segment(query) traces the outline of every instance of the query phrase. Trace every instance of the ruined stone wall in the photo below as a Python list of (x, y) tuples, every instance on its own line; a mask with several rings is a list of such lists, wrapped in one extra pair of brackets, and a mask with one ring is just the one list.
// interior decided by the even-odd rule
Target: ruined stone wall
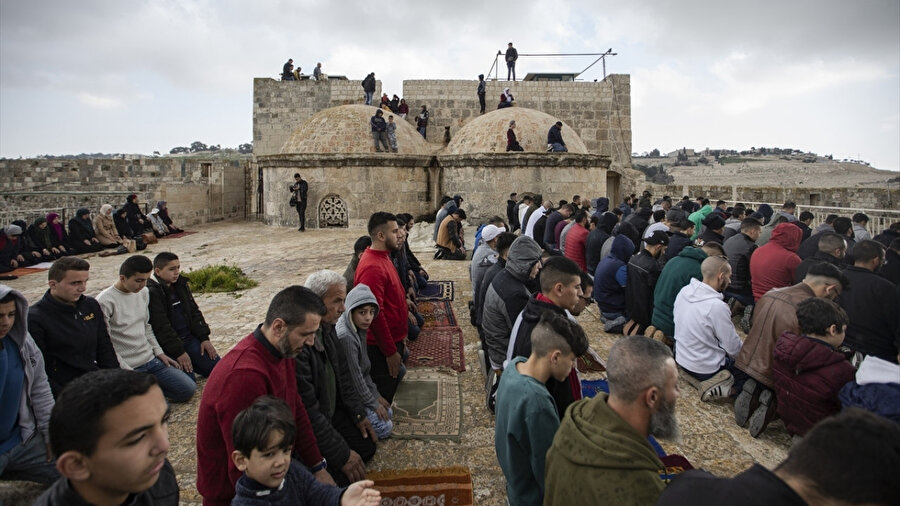
[[(610, 75), (602, 82), (528, 82), (488, 81), (486, 88), (487, 110), (495, 110), (499, 101), (499, 97), (505, 87), (510, 87), (517, 105), (538, 110), (558, 118), (573, 127), (591, 152), (609, 157), (613, 168), (620, 170), (631, 167), (632, 138), (631, 123), (630, 75)], [(468, 121), (478, 116), (480, 107), (476, 93), (477, 80), (406, 80), (403, 85), (403, 95), (410, 107), (410, 121), (414, 123), (414, 115), (419, 113), (422, 105), (426, 105), (430, 114), (428, 133), (428, 142), (443, 143), (445, 126), (449, 126), (451, 136)]]
[(606, 195), (607, 189), (607, 174), (610, 161), (604, 157), (593, 155), (527, 153), (523, 154), (499, 153), (495, 154), (461, 155), (442, 155), (437, 157), (440, 168), (440, 183), (439, 194), (461, 194), (465, 200), (463, 206), (470, 222), (481, 222), (494, 215), (506, 217), (506, 199), (511, 192), (543, 194), (543, 198), (557, 202), (561, 199), (569, 200), (576, 194), (589, 198)]
[(263, 172), (263, 185), (264, 219), (267, 224), (296, 227), (298, 220), (296, 210), (288, 205), (291, 195), (289, 189), (295, 172), (301, 172), (309, 185), (306, 221), (308, 227), (313, 228), (320, 226), (318, 214), (321, 205), (326, 198), (338, 196), (346, 207), (347, 223), (350, 227), (365, 229), (370, 215), (376, 211), (407, 212), (416, 215), (427, 212), (430, 208), (428, 191), (429, 183), (428, 167), (431, 156), (407, 155), (378, 156), (351, 154), (347, 155), (275, 155), (258, 158), (258, 164)]
[[(770, 203), (783, 203), (791, 200), (799, 205), (872, 209), (900, 209), (900, 190), (891, 188), (852, 187), (844, 188), (780, 187), (755, 187), (720, 185), (654, 185), (648, 184), (644, 187), (650, 189), (657, 198), (665, 194), (679, 199), (684, 195), (696, 196), (703, 195), (713, 200), (721, 199), (731, 201)], [(639, 187), (637, 193), (644, 188)]]
[[(364, 94), (360, 80), (339, 80), (317, 81), (310, 80), (292, 81), (281, 81), (269, 78), (255, 78), (253, 94), (253, 151), (255, 156), (277, 154), (294, 129), (317, 112), (334, 106), (364, 103)], [(380, 100), (381, 82), (376, 80), (376, 89), (373, 100)]]
[(143, 205), (153, 207), (158, 200), (167, 200), (171, 217), (178, 224), (190, 225), (231, 218), (242, 218), (246, 215), (245, 194), (246, 172), (249, 168), (249, 157), (230, 159), (208, 159), (177, 157), (161, 157), (126, 160), (98, 159), (41, 160), (0, 160), (0, 209), (4, 222), (17, 215), (28, 216), (35, 214), (32, 210), (51, 209), (71, 210), (86, 207), (96, 212), (102, 204), (108, 203), (116, 207), (122, 206), (128, 193), (136, 193)]

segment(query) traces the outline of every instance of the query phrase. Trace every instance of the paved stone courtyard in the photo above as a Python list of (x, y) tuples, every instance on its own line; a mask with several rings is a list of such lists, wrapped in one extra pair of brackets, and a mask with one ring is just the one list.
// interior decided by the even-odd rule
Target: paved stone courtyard
[[(166, 250), (179, 254), (184, 270), (220, 263), (236, 265), (259, 283), (258, 287), (235, 294), (197, 295), (196, 299), (212, 329), (212, 341), (220, 353), (224, 353), (262, 321), (270, 299), (279, 290), (291, 284), (301, 284), (309, 273), (319, 269), (333, 269), (341, 274), (349, 261), (355, 239), (366, 232), (361, 229), (310, 230), (302, 234), (292, 228), (268, 226), (250, 222), (221, 222), (190, 228), (199, 232), (182, 238), (162, 241), (143, 252), (151, 257)], [(505, 505), (504, 480), (493, 449), (493, 419), (484, 405), (483, 381), (477, 362), (478, 339), (476, 331), (468, 323), (467, 303), (471, 298), (467, 262), (433, 261), (428, 251), (417, 254), (433, 279), (455, 280), (456, 296), (453, 304), (465, 336), (465, 357), (467, 370), (460, 375), (463, 399), (463, 426), (460, 441), (431, 441), (389, 440), (379, 443), (378, 453), (367, 468), (378, 470), (466, 465), (472, 470), (476, 505)], [(759, 439), (752, 439), (747, 432), (734, 424), (732, 407), (727, 403), (700, 403), (698, 393), (680, 378), (681, 398), (676, 406), (684, 437), (681, 443), (660, 442), (668, 452), (682, 454), (697, 467), (702, 467), (717, 475), (734, 475), (756, 462), (772, 468), (785, 457), (790, 439), (780, 421), (773, 423)], [(178, 474), (182, 504), (200, 504), (200, 497), (194, 486), (196, 469), (194, 435), (200, 394), (199, 390), (191, 403), (174, 405), (169, 429), (170, 445), (169, 458)], [(117, 279), (118, 266), (124, 256), (101, 258), (89, 258), (92, 268), (87, 294), (95, 296)], [(596, 306), (592, 306), (580, 318), (595, 350), (605, 359), (617, 336), (603, 333)], [(0, 483), (0, 504), (30, 504), (41, 491), (41, 487), (21, 482)], [(46, 291), (46, 274), (38, 273), (5, 283), (22, 292), (33, 303)], [(414, 245), (427, 245), (431, 234), (430, 225), (424, 224), (413, 234)], [(467, 227), (468, 235), (472, 235), (475, 227)]]

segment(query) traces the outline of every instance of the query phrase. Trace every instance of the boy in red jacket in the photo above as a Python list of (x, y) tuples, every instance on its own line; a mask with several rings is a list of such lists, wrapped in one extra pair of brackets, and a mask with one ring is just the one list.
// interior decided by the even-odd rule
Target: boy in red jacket
[(840, 411), (839, 392), (844, 385), (854, 380), (855, 370), (844, 355), (836, 350), (843, 342), (848, 320), (846, 312), (839, 306), (830, 300), (812, 297), (801, 302), (797, 307), (797, 317), (802, 336), (786, 331), (778, 339), (774, 352), (773, 370), (778, 401), (777, 409), (789, 433), (802, 436), (819, 421)]

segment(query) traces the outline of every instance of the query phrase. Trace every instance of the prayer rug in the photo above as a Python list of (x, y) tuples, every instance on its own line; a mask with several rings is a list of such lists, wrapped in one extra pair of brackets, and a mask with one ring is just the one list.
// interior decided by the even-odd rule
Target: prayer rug
[(459, 440), (461, 431), (462, 415), (461, 389), (458, 376), (455, 372), (433, 369), (408, 369), (398, 387), (393, 400), (394, 425), (392, 437), (399, 439), (422, 439), (426, 440), (445, 439)]
[(12, 271), (2, 274), (8, 276), (14, 276), (21, 277), (30, 274), (41, 272), (45, 272), (49, 267), (43, 268), (33, 266), (31, 267), (21, 267), (17, 268)]
[(418, 312), (423, 316), (424, 320), (423, 328), (442, 327), (456, 327), (457, 323), (451, 302), (447, 300), (428, 300), (417, 303)]
[(409, 343), (410, 356), (407, 361), (408, 368), (447, 366), (459, 372), (465, 371), (463, 343), (463, 331), (458, 327), (431, 327), (425, 326), (416, 340)]
[(452, 301), (454, 297), (454, 288), (453, 281), (445, 280), (443, 281), (428, 281), (427, 286), (419, 291), (417, 295), (417, 301), (432, 300), (445, 300)]
[(162, 237), (162, 239), (169, 239), (180, 238), (189, 235), (197, 233), (198, 232), (190, 231), (183, 231), (178, 233), (172, 234)]
[(447, 467), (449, 468), (415, 469), (392, 471), (375, 471), (367, 473), (367, 479), (375, 480), (375, 488), (381, 492), (381, 506), (439, 505), (470, 506), (474, 505), (473, 486), (469, 469), (465, 467)]
[(592, 349), (590, 347), (584, 355), (577, 357), (577, 370), (582, 373), (595, 372), (605, 372), (606, 370), (605, 364), (601, 357)]

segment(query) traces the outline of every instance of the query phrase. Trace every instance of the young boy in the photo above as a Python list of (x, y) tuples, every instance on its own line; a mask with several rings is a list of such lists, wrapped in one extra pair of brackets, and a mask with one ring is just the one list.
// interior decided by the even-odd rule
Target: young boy
[(583, 353), (588, 347), (587, 339), (581, 327), (564, 316), (547, 311), (542, 315), (531, 335), (532, 352), (528, 358), (516, 357), (505, 368), (497, 390), (495, 436), (496, 453), (507, 482), (508, 503), (518, 505), (543, 505), (545, 457), (560, 423), (555, 401), (545, 385), (551, 377), (560, 382), (567, 379), (575, 363), (576, 351)]
[(389, 115), (386, 130), (388, 138), (391, 151), (396, 153), (398, 150), (397, 146), (396, 127), (396, 123), (394, 123), (393, 115)]
[(377, 300), (367, 285), (359, 284), (348, 293), (345, 302), (346, 311), (342, 314), (336, 326), (338, 340), (343, 348), (355, 389), (365, 405), (368, 419), (374, 428), (379, 440), (387, 438), (392, 434), (392, 411), (389, 404), (380, 394), (370, 375), (371, 364), (365, 348), (367, 331), (379, 310)]
[(271, 396), (261, 396), (249, 407), (239, 413), (233, 422), (231, 435), (234, 447), (231, 457), (237, 469), (244, 473), (236, 483), (236, 493), (231, 506), (268, 504), (291, 505), (377, 506), (380, 502), (380, 493), (373, 488), (374, 482), (369, 480), (359, 481), (344, 489), (319, 483), (306, 468), (290, 458), (296, 432), (291, 411), (283, 401)]
[(50, 415), (49, 426), (50, 447), (57, 459), (56, 466), (62, 476), (33, 503), (39, 506), (85, 504), (177, 505), (179, 501), (179, 488), (173, 468), (166, 459), (169, 447), (168, 430), (169, 408), (154, 375), (119, 369), (103, 369), (85, 374), (71, 381), (60, 393)]
[(838, 397), (839, 390), (846, 384), (854, 380), (855, 370), (844, 355), (837, 350), (843, 342), (848, 320), (846, 312), (832, 301), (824, 298), (811, 297), (798, 304), (796, 312), (801, 335), (797, 335), (787, 331), (780, 336), (774, 349), (773, 366), (778, 415), (782, 418), (789, 433), (802, 436), (819, 421), (840, 411), (841, 407)]
[(148, 280), (150, 323), (156, 338), (166, 355), (175, 359), (182, 370), (194, 379), (194, 371), (204, 377), (208, 377), (219, 360), (219, 356), (209, 339), (210, 329), (193, 297), (187, 280), (180, 276), (180, 262), (178, 256), (170, 252), (161, 252), (153, 260), (154, 276)]
[(145, 286), (153, 271), (153, 264), (147, 256), (135, 255), (125, 260), (120, 267), (118, 281), (112, 286), (102, 291), (97, 298), (107, 325), (109, 336), (121, 364), (138, 371), (152, 374), (156, 377), (165, 396), (173, 402), (187, 402), (196, 391), (196, 383), (181, 369), (181, 365), (163, 352), (150, 325), (149, 294)]

